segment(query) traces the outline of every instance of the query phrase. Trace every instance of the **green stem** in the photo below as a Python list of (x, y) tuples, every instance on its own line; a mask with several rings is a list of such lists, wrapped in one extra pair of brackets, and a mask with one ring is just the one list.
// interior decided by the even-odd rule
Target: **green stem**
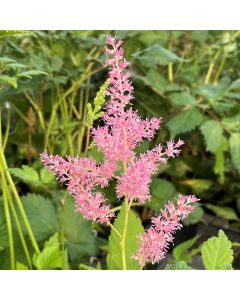
[(128, 200), (126, 196), (125, 199), (125, 220), (123, 232), (121, 238), (121, 244), (122, 260), (122, 266), (123, 270), (124, 270), (128, 269), (126, 267), (126, 236), (128, 224), (128, 220), (129, 210), (130, 205), (128, 205)]
[(64, 271), (65, 267), (65, 243), (64, 245), (65, 239), (65, 230), (64, 213), (64, 204), (65, 206), (64, 198), (60, 200), (60, 205), (61, 217), (60, 215), (61, 221), (61, 243), (62, 259), (62, 268)]
[(37, 243), (33, 233), (27, 217), (23, 206), (20, 198), (16, 189), (15, 185), (9, 172), (7, 164), (3, 151), (2, 147), (0, 145), (0, 164), (2, 165), (6, 175), (7, 180), (11, 188), (17, 204), (24, 223), (28, 232), (28, 233), (34, 249), (37, 255), (41, 254)]
[(88, 149), (89, 145), (90, 135), (90, 127), (87, 127), (87, 131), (86, 138), (85, 148), (84, 155), (87, 156)]
[(220, 48), (216, 53), (210, 63), (206, 77), (204, 82), (206, 83), (204, 84), (208, 84), (211, 78), (214, 67), (217, 60), (220, 54), (222, 49)]
[[(10, 213), (8, 203), (6, 191), (4, 186), (2, 186), (3, 194), (4, 209), (6, 222), (7, 229), (9, 242), (10, 257), (11, 265), (11, 269), (14, 270), (16, 269), (15, 265), (15, 261), (14, 244), (12, 228)], [(1, 176), (3, 182), (3, 180), (4, 174), (2, 168), (0, 170), (1, 172)]]
[(168, 79), (169, 83), (173, 83), (173, 65), (174, 64), (170, 63), (168, 65)]
[(3, 141), (3, 151), (5, 150), (9, 134), (10, 124), (10, 109), (9, 107), (7, 114), (7, 123), (5, 135)]
[(218, 81), (219, 77), (221, 74), (227, 58), (227, 53), (224, 51), (219, 67), (214, 78), (214, 84)]
[(12, 198), (9, 191), (5, 177), (3, 171), (2, 173), (2, 183), (3, 187), (6, 191), (6, 195), (8, 199), (13, 215), (17, 228), (21, 243), (22, 243), (23, 249), (25, 253), (27, 261), (28, 261), (29, 268), (32, 269), (32, 265), (30, 256), (24, 236), (22, 230), (18, 216), (16, 212), (16, 210), (13, 204)]
[(114, 226), (115, 225), (113, 225), (109, 222), (108, 224), (116, 233), (120, 238), (122, 237), (120, 233)]

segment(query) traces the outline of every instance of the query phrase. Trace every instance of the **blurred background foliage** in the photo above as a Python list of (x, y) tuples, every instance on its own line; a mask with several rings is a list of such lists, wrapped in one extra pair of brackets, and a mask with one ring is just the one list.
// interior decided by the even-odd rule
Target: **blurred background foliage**
[[(131, 61), (132, 78), (135, 89), (135, 97), (133, 107), (144, 117), (158, 116), (162, 118), (162, 127), (153, 142), (145, 141), (137, 150), (143, 152), (157, 144), (171, 138), (184, 140), (185, 144), (181, 156), (160, 167), (151, 185), (152, 199), (144, 208), (136, 208), (146, 227), (153, 213), (158, 213), (167, 201), (179, 193), (188, 194), (196, 194), (202, 201), (193, 214), (184, 222), (186, 229), (178, 234), (176, 241), (184, 241), (200, 230), (202, 234), (208, 237), (219, 228), (224, 228), (235, 242), (239, 242), (240, 224), (240, 103), (240, 31), (30, 31), (1, 32), (0, 34), (0, 106), (2, 114), (3, 149), (14, 180), (37, 241), (47, 251), (66, 251), (69, 258), (62, 262), (56, 259), (56, 266), (70, 264), (73, 269), (82, 261), (99, 260), (106, 254), (108, 232), (106, 228), (98, 224), (93, 226), (82, 220), (81, 216), (74, 213), (72, 199), (66, 196), (50, 174), (40, 165), (39, 154), (46, 149), (51, 153), (63, 155), (91, 155), (100, 161), (102, 156), (92, 145), (88, 151), (90, 126), (88, 122), (88, 103), (92, 103), (96, 94), (107, 78), (107, 72), (104, 66), (104, 47), (106, 35), (111, 34), (120, 36), (125, 41), (124, 46), (126, 58)], [(0, 265), (4, 268), (8, 268), (8, 242), (2, 207), (0, 213)], [(112, 205), (119, 205), (112, 184), (105, 193)], [(52, 249), (54, 235), (58, 232), (67, 250), (62, 249), (60, 245)], [(46, 267), (43, 262), (36, 259), (33, 266), (41, 269)], [(24, 263), (20, 249), (18, 261)], [(62, 209), (61, 202), (63, 198), (68, 199)], [(98, 120), (93, 123), (95, 127), (102, 120)], [(52, 241), (44, 244), (52, 235)]]

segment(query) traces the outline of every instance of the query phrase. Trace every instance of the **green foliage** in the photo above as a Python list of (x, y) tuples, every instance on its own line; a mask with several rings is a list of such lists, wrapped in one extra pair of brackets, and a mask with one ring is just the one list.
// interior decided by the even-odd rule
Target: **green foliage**
[(179, 261), (175, 263), (170, 263), (166, 265), (165, 270), (192, 270), (192, 268), (188, 266), (186, 262), (184, 261)]
[(189, 186), (197, 194), (202, 192), (208, 190), (213, 183), (211, 180), (205, 179), (188, 179), (190, 180), (186, 180), (182, 181), (182, 184)]
[(228, 220), (238, 221), (239, 219), (236, 213), (233, 208), (229, 207), (218, 206), (216, 205), (210, 204), (206, 204), (205, 206), (212, 211), (218, 216)]
[(232, 133), (229, 142), (230, 146), (230, 150), (232, 162), (235, 168), (239, 171), (240, 171), (240, 134), (238, 133)]
[(173, 199), (176, 195), (176, 190), (173, 184), (170, 182), (164, 179), (157, 178), (153, 178), (151, 186), (151, 200), (148, 204), (149, 208), (150, 207), (157, 212), (160, 212), (160, 209), (164, 208), (168, 201)]
[(212, 152), (212, 153), (216, 153), (219, 148), (221, 144), (222, 139), (223, 131), (221, 124), (219, 122), (212, 120), (208, 120), (202, 124), (200, 128), (205, 140), (206, 144), (206, 150)]
[(62, 266), (62, 255), (59, 242), (58, 239), (58, 235), (56, 232), (49, 240), (45, 242), (44, 247), (42, 251), (39, 255), (34, 254), (33, 259), (33, 263), (35, 267), (39, 270), (60, 269)]
[(226, 270), (231, 269), (231, 265), (233, 260), (233, 254), (232, 245), (222, 230), (219, 230), (218, 235), (218, 237), (214, 237), (210, 238), (203, 244), (201, 249), (202, 259), (204, 266), (207, 270)]
[(154, 68), (158, 65), (166, 65), (170, 63), (174, 63), (182, 61), (182, 59), (177, 56), (177, 55), (162, 47), (158, 45), (154, 45), (144, 50), (134, 53), (133, 57), (141, 62), (141, 63), (150, 68)]
[(39, 176), (36, 170), (28, 166), (24, 165), (22, 165), (22, 168), (11, 168), (10, 170), (11, 174), (15, 175), (16, 176), (22, 180), (23, 182), (28, 183), (35, 185), (37, 185), (41, 184), (39, 177)]
[(19, 178), (25, 183), (32, 185), (36, 187), (43, 186), (51, 184), (55, 180), (53, 174), (49, 172), (46, 168), (41, 169), (40, 173), (40, 177), (37, 171), (33, 168), (25, 165), (22, 165), (22, 168), (11, 168), (9, 169), (11, 173), (12, 174)]
[(89, 127), (92, 127), (94, 121), (101, 117), (103, 115), (102, 108), (105, 103), (105, 93), (107, 88), (109, 84), (107, 80), (100, 88), (95, 97), (93, 102), (94, 106), (94, 110), (91, 103), (88, 103), (87, 106), (87, 114), (86, 121)]
[(21, 200), (27, 215), (35, 236), (38, 241), (46, 240), (51, 236), (58, 231), (58, 220), (55, 208), (53, 204), (49, 198), (46, 198), (40, 195), (33, 194), (29, 194), (26, 196), (21, 197)]
[(70, 260), (75, 262), (79, 262), (82, 257), (87, 256), (94, 256), (96, 253), (96, 244), (94, 236), (91, 230), (91, 224), (85, 220), (83, 218), (79, 213), (75, 212), (74, 202), (72, 197), (66, 197), (64, 204), (64, 222), (65, 240), (65, 244), (68, 251)]
[(8, 237), (6, 224), (5, 220), (4, 209), (2, 201), (1, 201), (2, 199), (0, 198), (0, 251), (8, 247), (9, 242), (8, 241)]
[(99, 263), (96, 268), (83, 264), (80, 264), (79, 267), (80, 270), (101, 270), (101, 266)]
[[(144, 231), (141, 221), (135, 213), (130, 209), (129, 214), (128, 226), (126, 236), (126, 264), (127, 270), (137, 270), (141, 269), (139, 263), (130, 257), (135, 253), (138, 248), (139, 243), (137, 237), (138, 235), (143, 233)], [(120, 243), (120, 238), (115, 231), (112, 230), (109, 239), (107, 259), (107, 268), (113, 270), (122, 270), (122, 257)], [(124, 229), (125, 219), (125, 204), (123, 204), (121, 209), (118, 215), (113, 224), (120, 234), (122, 234)]]
[[(127, 59), (131, 62), (132, 78), (135, 90), (133, 106), (143, 118), (162, 117), (162, 128), (152, 141), (145, 140), (137, 149), (137, 153), (144, 153), (159, 143), (180, 136), (185, 142), (180, 157), (169, 161), (167, 165), (160, 166), (151, 186), (152, 199), (147, 205), (151, 210), (145, 207), (137, 209), (146, 225), (153, 213), (159, 213), (168, 200), (174, 199), (177, 194), (195, 194), (201, 201), (187, 219), (183, 221), (184, 226), (198, 223), (206, 220), (203, 216), (205, 210), (223, 218), (222, 222), (228, 223), (228, 230), (239, 230), (239, 211), (240, 129), (240, 68), (238, 48), (240, 37), (236, 31), (93, 31), (0, 31), (0, 103), (2, 115), (3, 138), (7, 137), (5, 152), (11, 172), (16, 178), (16, 186), (41, 250), (44, 242), (56, 233), (61, 233), (62, 227), (61, 213), (64, 213), (65, 232), (64, 241), (70, 268), (77, 269), (82, 262), (90, 268), (95, 267), (87, 259), (92, 256), (104, 261), (108, 234), (106, 227), (100, 224), (93, 225), (97, 238), (93, 234), (92, 225), (84, 220), (74, 209), (74, 200), (55, 188), (63, 189), (45, 168), (41, 169), (39, 154), (45, 150), (53, 154), (81, 156), (87, 147), (86, 127), (91, 127), (102, 114), (102, 108), (105, 102), (104, 91), (107, 86), (103, 51), (106, 34), (120, 35), (125, 39), (124, 48)], [(0, 199), (0, 268), (9, 268), (9, 245), (5, 219)], [(11, 214), (16, 252), (17, 268), (27, 264), (16, 229), (16, 225)], [(111, 206), (119, 205), (115, 192), (116, 183), (112, 182), (104, 192)], [(98, 163), (102, 161), (103, 155), (90, 140), (91, 145), (87, 154), (94, 157)], [(24, 236), (29, 244), (29, 237), (21, 219)], [(60, 209), (60, 199), (65, 201), (64, 212)], [(185, 240), (180, 231), (179, 236), (181, 240)], [(8, 129), (8, 115), (10, 115), (10, 123)]]
[(17, 261), (16, 264), (16, 269), (19, 270), (28, 270), (28, 267), (26, 265), (21, 263)]
[(179, 134), (187, 132), (196, 128), (201, 122), (203, 117), (201, 113), (196, 107), (193, 107), (185, 111), (183, 111), (176, 116), (171, 119), (167, 124), (172, 136), (174, 137)]
[(183, 220), (183, 224), (186, 226), (193, 224), (195, 224), (201, 221), (204, 214), (204, 210), (203, 209), (199, 203), (195, 203), (195, 208), (187, 218)]
[(192, 258), (192, 256), (189, 250), (195, 243), (199, 237), (200, 236), (197, 236), (180, 244), (174, 248), (172, 253), (174, 258), (176, 261), (180, 261), (191, 262)]
[(0, 30), (0, 38), (6, 37), (9, 36), (16, 36), (20, 35), (21, 36), (30, 35), (34, 35), (34, 32), (33, 31), (25, 30)]

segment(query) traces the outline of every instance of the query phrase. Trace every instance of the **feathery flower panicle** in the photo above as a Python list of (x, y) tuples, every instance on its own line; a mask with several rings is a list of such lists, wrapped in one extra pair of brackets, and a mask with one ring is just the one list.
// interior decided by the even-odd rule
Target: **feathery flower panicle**
[(49, 155), (45, 152), (41, 154), (42, 163), (46, 166), (48, 170), (56, 174), (60, 182), (65, 184), (70, 194), (75, 198), (76, 210), (80, 213), (87, 219), (89, 219), (95, 222), (107, 222), (114, 216), (110, 210), (110, 206), (106, 202), (102, 193), (94, 191), (97, 186), (101, 186), (102, 187), (107, 186), (108, 182), (107, 177), (109, 175), (107, 170), (105, 170), (104, 176), (102, 176), (103, 168), (97, 166), (96, 161), (91, 158), (80, 158), (76, 157), (74, 158), (67, 156), (66, 160), (57, 155)]
[[(102, 193), (96, 190), (97, 187), (105, 188), (113, 177), (117, 180), (116, 192), (119, 199), (125, 197), (130, 201), (138, 201), (141, 205), (150, 200), (150, 190), (151, 177), (157, 171), (159, 164), (166, 164), (170, 158), (178, 156), (180, 152), (180, 147), (185, 143), (180, 139), (176, 142), (172, 140), (168, 141), (165, 146), (160, 144), (143, 154), (137, 155), (134, 150), (145, 139), (152, 139), (160, 127), (161, 119), (154, 117), (150, 119), (143, 119), (132, 109), (131, 104), (133, 97), (133, 88), (131, 80), (131, 74), (128, 70), (129, 62), (125, 60), (122, 45), (123, 41), (115, 37), (107, 36), (105, 52), (107, 57), (105, 63), (109, 70), (108, 87), (105, 94), (109, 98), (102, 118), (105, 125), (92, 129), (91, 136), (97, 147), (104, 154), (104, 160), (100, 165), (92, 158), (81, 158), (68, 156), (64, 159), (57, 155), (49, 155), (45, 152), (41, 154), (42, 163), (58, 177), (59, 181), (67, 186), (69, 193), (75, 198), (76, 210), (86, 218), (96, 222), (109, 223), (114, 216)], [(192, 203), (199, 200), (194, 196), (185, 196), (179, 195), (176, 205), (169, 201), (159, 217), (152, 219), (152, 227), (139, 237), (140, 248), (133, 257), (143, 265), (147, 262), (155, 263), (163, 258), (173, 237), (174, 232), (181, 227), (180, 221), (188, 216), (193, 208)], [(114, 174), (118, 169), (118, 175)]]
[(152, 219), (152, 225), (144, 234), (139, 236), (140, 247), (139, 248), (132, 258), (139, 261), (140, 265), (144, 266), (147, 262), (151, 262), (153, 264), (159, 261), (164, 258), (170, 243), (174, 240), (173, 234), (182, 227), (181, 221), (186, 218), (193, 209), (194, 208), (191, 204), (200, 200), (193, 195), (187, 196), (179, 195), (177, 199), (177, 204), (169, 202), (161, 212), (161, 214), (157, 217)]

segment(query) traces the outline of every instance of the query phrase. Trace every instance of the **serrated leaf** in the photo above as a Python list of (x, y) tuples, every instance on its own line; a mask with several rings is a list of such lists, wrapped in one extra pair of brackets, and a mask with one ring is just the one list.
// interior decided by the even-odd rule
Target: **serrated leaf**
[(41, 169), (40, 174), (41, 181), (45, 184), (47, 184), (47, 185), (54, 181), (55, 178), (54, 177), (52, 173), (47, 170), (47, 168), (43, 167), (45, 168)]
[(169, 97), (172, 103), (177, 106), (179, 107), (188, 105), (192, 105), (191, 106), (196, 104), (196, 100), (190, 93), (186, 92), (176, 92), (178, 93), (173, 93), (169, 94)]
[[(50, 199), (44, 197), (40, 195), (32, 194), (27, 194), (27, 196), (21, 197), (21, 200), (34, 234), (38, 242), (46, 239), (58, 231), (58, 222), (56, 210), (53, 205)], [(25, 227), (23, 226), (23, 227), (25, 231)]]
[(164, 208), (164, 206), (169, 200), (174, 198), (176, 194), (176, 190), (173, 184), (170, 182), (164, 179), (157, 178), (153, 178), (151, 185), (151, 199), (149, 203), (147, 203), (147, 205), (157, 212), (160, 212), (160, 209)]
[(87, 256), (94, 256), (96, 253), (96, 248), (95, 239), (93, 233), (91, 229), (91, 223), (85, 220), (80, 214), (75, 211), (74, 201), (72, 197), (68, 196), (65, 200), (64, 209), (64, 222), (65, 240), (65, 244), (68, 250), (70, 260), (78, 262), (82, 257)]
[(192, 257), (188, 250), (194, 245), (196, 241), (199, 237), (200, 236), (197, 236), (193, 238), (181, 243), (174, 248), (172, 253), (174, 258), (176, 261), (180, 261), (191, 262), (192, 258)]
[(164, 77), (159, 74), (161, 73), (153, 69), (152, 69), (147, 73), (146, 78), (146, 83), (156, 91), (159, 92), (164, 92), (167, 86), (167, 81)]
[(232, 162), (235, 168), (240, 171), (240, 134), (238, 133), (234, 133), (232, 134), (231, 135), (229, 141), (231, 157)]
[(188, 266), (186, 262), (184, 261), (177, 261), (179, 262), (167, 264), (165, 268), (165, 270), (192, 270), (192, 268)]
[[(139, 263), (131, 258), (133, 254), (138, 250), (139, 242), (137, 236), (144, 233), (144, 229), (138, 216), (130, 209), (129, 212), (128, 226), (126, 236), (126, 266), (127, 270), (137, 270), (141, 269)], [(110, 235), (108, 247), (107, 264), (108, 269), (115, 270), (122, 270), (122, 256), (121, 251), (120, 238), (115, 231), (112, 230)], [(124, 229), (125, 219), (125, 204), (123, 204), (119, 213), (113, 224), (120, 234), (122, 234)]]
[(45, 270), (58, 269), (62, 267), (62, 255), (59, 242), (58, 239), (58, 235), (56, 232), (46, 243), (45, 241), (44, 247), (42, 251), (39, 255), (34, 254), (33, 259), (33, 263), (35, 267), (39, 270)]
[(206, 204), (205, 206), (210, 210), (216, 214), (218, 216), (228, 220), (238, 221), (239, 219), (233, 208), (224, 206), (219, 206), (211, 204)]
[(226, 270), (230, 268), (233, 261), (233, 254), (232, 245), (223, 231), (224, 230), (219, 230), (218, 235), (218, 237), (213, 237), (204, 242), (201, 249), (202, 259), (205, 269), (210, 270)]
[(134, 53), (133, 56), (136, 60), (137, 59), (143, 64), (151, 68), (155, 68), (158, 65), (166, 65), (170, 63), (174, 63), (182, 61), (182, 59), (172, 52), (164, 48), (159, 45), (155, 44), (153, 46), (138, 52)]
[(220, 123), (214, 120), (208, 120), (201, 125), (200, 129), (204, 137), (205, 142), (207, 147), (206, 146), (206, 150), (211, 152), (215, 154), (221, 145), (222, 140), (223, 136), (223, 129)]
[(41, 185), (41, 180), (40, 182), (39, 176), (37, 172), (37, 171), (30, 167), (25, 165), (22, 165), (22, 168), (11, 168), (9, 169), (11, 173), (12, 174), (16, 176), (22, 180), (23, 182), (28, 183), (29, 183), (36, 186)]
[(201, 113), (196, 107), (192, 107), (192, 108), (182, 112), (176, 116), (171, 119), (167, 124), (172, 136), (174, 137), (180, 133), (184, 133), (194, 129), (201, 123), (203, 117)]

